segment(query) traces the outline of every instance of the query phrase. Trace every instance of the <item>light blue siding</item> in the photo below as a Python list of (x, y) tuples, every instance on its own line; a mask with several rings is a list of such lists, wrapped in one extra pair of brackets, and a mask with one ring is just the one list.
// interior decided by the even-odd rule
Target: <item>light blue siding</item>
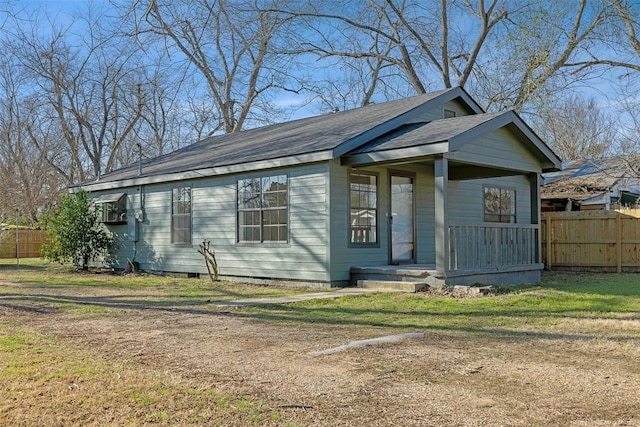
[(449, 213), (449, 223), (453, 225), (475, 225), (483, 223), (484, 205), (484, 199), (483, 186), (489, 186), (515, 189), (516, 195), (516, 222), (522, 224), (529, 224), (531, 220), (531, 210), (530, 187), (528, 176), (518, 176), (495, 178), (478, 180), (458, 181), (450, 181), (449, 186), (449, 201), (448, 205)]
[(412, 120), (412, 122), (430, 122), (435, 120), (444, 119), (444, 109), (455, 111), (457, 117), (463, 116), (468, 114), (466, 110), (459, 101), (450, 101), (438, 106), (433, 108), (420, 115), (420, 116)]
[[(206, 267), (202, 257), (197, 251), (199, 244), (206, 239), (211, 241), (211, 248), (215, 250), (221, 276), (229, 276), (327, 282), (329, 278), (327, 263), (327, 199), (326, 195), (328, 166), (324, 164), (313, 164), (300, 167), (254, 174), (228, 176), (180, 182), (170, 185), (153, 185), (142, 187), (144, 220), (139, 225), (139, 241), (136, 245), (136, 258), (142, 270), (164, 272), (189, 273), (206, 273)], [(286, 173), (289, 177), (289, 243), (238, 243), (236, 236), (236, 195), (237, 179), (252, 176)], [(190, 186), (192, 190), (192, 245), (171, 245), (171, 189), (182, 186)], [(127, 239), (125, 226), (109, 227), (117, 234), (120, 243), (117, 266), (123, 268), (127, 258), (133, 259), (134, 243)], [(132, 215), (141, 209), (138, 187), (128, 190), (128, 215)]]
[(386, 178), (383, 167), (362, 168), (363, 171), (378, 173), (378, 237), (379, 245), (375, 247), (349, 247), (349, 188), (348, 180), (349, 168), (340, 166), (338, 161), (334, 161), (331, 166), (330, 204), (331, 208), (331, 281), (349, 281), (350, 267), (356, 265), (378, 265), (387, 263), (387, 243), (388, 239), (386, 227), (387, 205), (386, 191), (387, 187)]
[(455, 112), (456, 113), (456, 117), (465, 116), (469, 114), (463, 105), (458, 101), (454, 100), (455, 101), (450, 101), (443, 104), (440, 111), (441, 117), (442, 119), (444, 116), (444, 110), (450, 110)]
[(458, 160), (473, 163), (506, 168), (515, 170), (541, 173), (541, 168), (540, 163), (524, 145), (517, 141), (509, 130), (502, 128), (474, 140), (463, 145), (459, 150), (449, 153), (448, 158), (451, 160)]
[(416, 185), (416, 202), (417, 250), (417, 263), (422, 264), (434, 264), (436, 255), (435, 250), (435, 201), (434, 195), (435, 191), (435, 181), (432, 165), (425, 165), (419, 169)]

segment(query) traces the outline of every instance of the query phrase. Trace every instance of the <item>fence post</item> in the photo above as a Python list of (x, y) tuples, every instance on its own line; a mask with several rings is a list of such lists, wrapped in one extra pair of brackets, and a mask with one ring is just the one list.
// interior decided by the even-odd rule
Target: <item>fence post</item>
[(547, 264), (545, 267), (549, 270), (551, 270), (552, 262), (552, 226), (552, 219), (550, 215), (547, 215), (545, 219), (546, 221), (546, 258)]
[(19, 265), (19, 210), (16, 206), (15, 210), (16, 214), (16, 265), (20, 266)]
[(623, 235), (622, 230), (622, 215), (617, 212), (616, 215), (616, 232), (617, 230), (616, 237), (616, 258), (617, 258), (616, 262), (617, 272), (620, 273), (622, 272), (622, 258), (623, 254), (622, 247), (622, 239)]

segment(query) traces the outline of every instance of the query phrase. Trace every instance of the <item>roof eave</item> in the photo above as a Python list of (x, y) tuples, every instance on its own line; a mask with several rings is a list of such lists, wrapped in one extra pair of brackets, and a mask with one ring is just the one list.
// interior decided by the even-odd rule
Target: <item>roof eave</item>
[(126, 178), (110, 181), (96, 181), (92, 183), (81, 184), (71, 187), (71, 191), (82, 189), (89, 191), (98, 191), (121, 188), (133, 187), (141, 185), (145, 185), (190, 180), (230, 174), (234, 174), (292, 166), (303, 164), (314, 163), (331, 160), (333, 155), (330, 150), (308, 154), (263, 160), (254, 162), (208, 168), (178, 172)]
[(370, 164), (396, 162), (422, 158), (447, 153), (449, 143), (446, 141), (429, 144), (402, 148), (378, 151), (374, 151), (343, 156), (340, 163), (345, 166), (361, 166)]
[(555, 164), (551, 162), (546, 162), (541, 164), (542, 173), (544, 173), (555, 172), (559, 170), (556, 164)]

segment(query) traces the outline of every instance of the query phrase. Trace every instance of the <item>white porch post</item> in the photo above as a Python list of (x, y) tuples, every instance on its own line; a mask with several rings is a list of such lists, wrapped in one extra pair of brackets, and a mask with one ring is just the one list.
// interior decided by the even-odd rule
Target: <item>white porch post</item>
[(435, 180), (435, 231), (436, 271), (443, 276), (448, 269), (449, 263), (449, 238), (447, 214), (448, 172), (448, 160), (445, 158), (436, 159), (434, 166)]
[(535, 262), (539, 263), (542, 262), (542, 254), (541, 231), (540, 227), (541, 223), (541, 214), (540, 191), (541, 184), (542, 182), (541, 175), (537, 173), (529, 173), (530, 191), (531, 219), (531, 224), (537, 224), (539, 227), (536, 233), (536, 238), (537, 240)]

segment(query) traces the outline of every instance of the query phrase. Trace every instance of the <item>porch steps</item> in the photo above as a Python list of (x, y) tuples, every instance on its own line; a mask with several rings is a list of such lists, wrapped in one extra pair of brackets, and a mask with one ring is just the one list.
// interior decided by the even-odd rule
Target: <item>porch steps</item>
[(415, 265), (393, 266), (395, 265), (374, 266), (352, 267), (350, 272), (351, 276), (351, 284), (362, 288), (406, 292), (418, 292), (429, 287), (436, 287), (444, 285), (444, 280), (436, 276), (435, 267), (430, 265)]
[(383, 291), (387, 291), (408, 292), (413, 293), (421, 291), (429, 287), (426, 283), (420, 282), (399, 281), (385, 280), (357, 280), (357, 287), (367, 289), (373, 289)]

